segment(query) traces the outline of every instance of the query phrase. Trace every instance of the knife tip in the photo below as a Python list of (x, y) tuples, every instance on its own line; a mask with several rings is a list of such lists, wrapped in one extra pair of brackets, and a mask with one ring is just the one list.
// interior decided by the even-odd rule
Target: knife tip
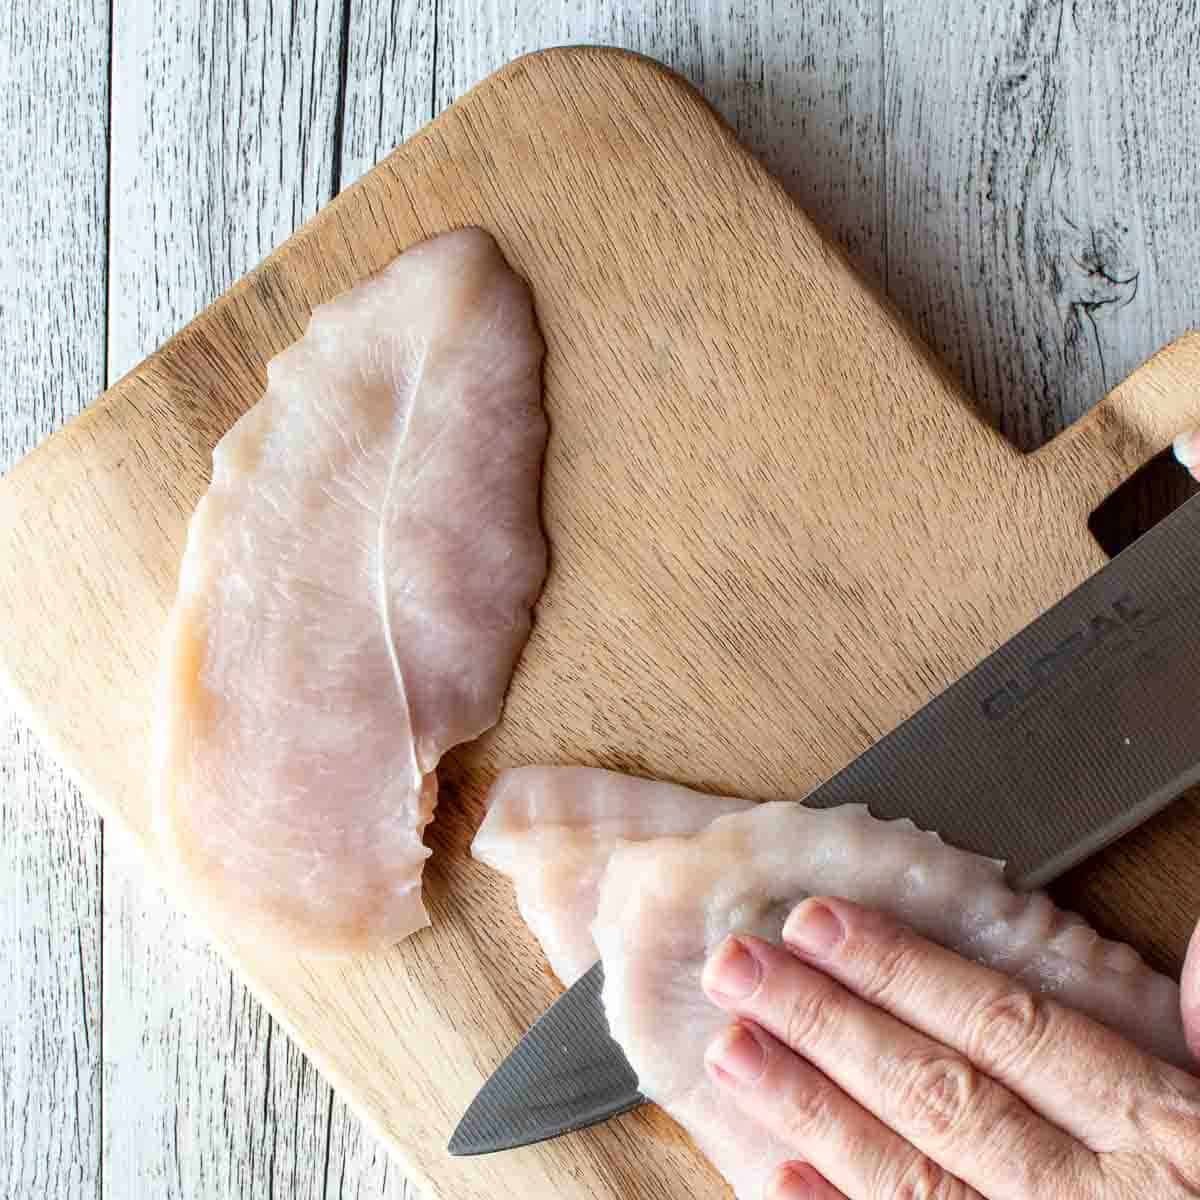
[(453, 1157), (466, 1157), (484, 1155), (500, 1150), (511, 1148), (522, 1143), (496, 1137), (495, 1132), (482, 1117), (474, 1104), (459, 1122), (448, 1142), (446, 1148), (448, 1154)]

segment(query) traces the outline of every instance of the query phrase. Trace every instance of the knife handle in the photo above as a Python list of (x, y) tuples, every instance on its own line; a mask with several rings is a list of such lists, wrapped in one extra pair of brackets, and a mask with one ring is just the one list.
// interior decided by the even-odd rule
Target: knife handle
[(1200, 428), (1200, 331), (1191, 331), (1166, 346), (1119, 384), (1094, 408), (1027, 459), (1031, 470), (1053, 478), (1043, 481), (1051, 485), (1084, 520), (1130, 476), (1170, 445), (1176, 435), (1192, 428)]

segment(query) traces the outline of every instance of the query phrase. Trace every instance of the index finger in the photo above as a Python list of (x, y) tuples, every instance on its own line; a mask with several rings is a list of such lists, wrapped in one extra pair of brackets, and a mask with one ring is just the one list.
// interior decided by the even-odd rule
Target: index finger
[[(1153, 1058), (1107, 1027), (1032, 991), (1001, 972), (976, 964), (926, 939), (879, 912), (836, 898), (810, 898), (796, 907), (784, 927), (783, 938), (790, 949), (864, 999), (963, 1055), (1049, 1120), (1098, 1151), (1137, 1149), (1138, 1130), (1120, 1118), (1137, 1098), (1159, 1093), (1165, 1074), (1196, 1084), (1186, 1073)], [(824, 923), (836, 936), (820, 945), (812, 932)]]

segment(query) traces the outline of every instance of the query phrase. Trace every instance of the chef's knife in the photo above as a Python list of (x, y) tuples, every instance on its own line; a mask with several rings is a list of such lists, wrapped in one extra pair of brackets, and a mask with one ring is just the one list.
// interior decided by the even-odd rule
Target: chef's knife
[[(1042, 885), (1146, 819), (1200, 778), (1200, 501), (1190, 499), (1043, 615), (803, 801), (816, 808), (863, 801), (878, 818), (910, 817), (920, 828), (937, 830), (950, 844), (1007, 861), (1007, 880), (1022, 890)], [(607, 1029), (601, 1000), (602, 968), (598, 963), (546, 1012), (486, 1083), (455, 1131), (448, 1150), (455, 1155), (482, 1153), (529, 1144), (606, 1119), (641, 1103), (635, 1074)]]

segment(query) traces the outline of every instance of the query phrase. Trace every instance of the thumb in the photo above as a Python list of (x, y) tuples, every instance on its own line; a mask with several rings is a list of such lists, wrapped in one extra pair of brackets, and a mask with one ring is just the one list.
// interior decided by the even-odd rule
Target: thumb
[(1191, 939), (1181, 978), (1181, 1002), (1183, 1023), (1188, 1044), (1196, 1063), (1200, 1065), (1200, 924), (1198, 924)]

